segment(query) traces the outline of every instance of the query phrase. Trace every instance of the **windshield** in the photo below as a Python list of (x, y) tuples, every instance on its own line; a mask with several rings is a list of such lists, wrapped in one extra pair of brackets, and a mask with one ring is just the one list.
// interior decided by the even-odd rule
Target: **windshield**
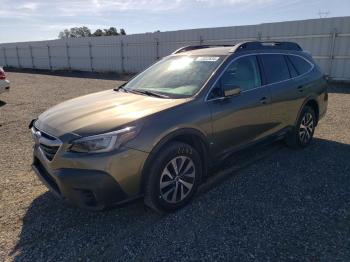
[(155, 64), (134, 78), (124, 86), (124, 89), (131, 91), (147, 91), (164, 95), (173, 98), (189, 97), (194, 95), (200, 89), (223, 60), (223, 56), (170, 56)]

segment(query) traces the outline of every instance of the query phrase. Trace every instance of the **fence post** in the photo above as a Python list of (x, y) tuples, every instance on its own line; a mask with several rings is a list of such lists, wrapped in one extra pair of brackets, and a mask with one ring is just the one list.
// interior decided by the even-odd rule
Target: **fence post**
[(123, 75), (125, 72), (125, 62), (124, 49), (124, 45), (123, 40), (121, 40), (120, 45), (121, 62), (121, 68)]
[(6, 68), (8, 65), (7, 56), (6, 52), (6, 48), (4, 47), (3, 46), (4, 59)]
[(261, 32), (258, 32), (257, 40), (260, 41), (261, 41), (262, 37), (262, 36)]
[(49, 67), (51, 71), (52, 69), (52, 65), (51, 56), (50, 47), (48, 43), (47, 48), (48, 53), (48, 57)]
[(69, 52), (69, 46), (67, 41), (66, 44), (66, 52), (67, 62), (69, 70), (71, 70), (71, 66)]
[(159, 60), (160, 59), (159, 50), (159, 39), (157, 38), (155, 38), (156, 42), (156, 60)]
[(329, 60), (329, 64), (328, 73), (329, 77), (333, 77), (331, 76), (332, 72), (334, 56), (335, 44), (335, 43), (337, 35), (337, 30), (338, 29), (334, 28), (331, 34), (331, 42), (330, 49)]
[(35, 69), (34, 59), (32, 50), (32, 46), (30, 45), (29, 44), (29, 48), (31, 60), (32, 68)]
[(204, 41), (202, 36), (200, 34), (199, 39), (199, 44), (202, 45), (203, 45), (203, 43)]
[(20, 60), (19, 55), (18, 46), (14, 47), (16, 48), (16, 52), (17, 58), (18, 67), (21, 68)]
[(92, 48), (92, 46), (90, 40), (88, 44), (89, 48), (89, 52), (90, 64), (91, 73), (92, 72), (94, 71), (93, 64)]

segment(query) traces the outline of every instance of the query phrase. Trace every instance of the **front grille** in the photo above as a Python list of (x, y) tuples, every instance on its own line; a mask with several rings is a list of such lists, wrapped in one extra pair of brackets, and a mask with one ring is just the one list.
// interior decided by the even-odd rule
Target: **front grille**
[(34, 137), (35, 142), (48, 160), (52, 161), (62, 143), (61, 142), (61, 141), (53, 136), (42, 131), (33, 126), (32, 129), (33, 139)]
[(59, 146), (50, 146), (40, 143), (39, 146), (42, 151), (46, 157), (47, 159), (51, 161), (53, 159), (59, 148)]

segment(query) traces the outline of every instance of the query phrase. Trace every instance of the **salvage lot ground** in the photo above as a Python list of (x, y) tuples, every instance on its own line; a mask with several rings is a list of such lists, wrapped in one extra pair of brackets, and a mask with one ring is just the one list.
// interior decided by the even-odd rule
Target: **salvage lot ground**
[(114, 87), (122, 82), (115, 77), (84, 74), (49, 75), (34, 73), (11, 72), (7, 74), (11, 82), (11, 92), (0, 96), (0, 260), (33, 261), (62, 260), (163, 260), (232, 260), (265, 261), (269, 260), (350, 261), (350, 85), (330, 88), (328, 113), (318, 126), (313, 144), (305, 150), (297, 151), (286, 148), (280, 143), (254, 148), (234, 156), (227, 165), (228, 169), (209, 181), (190, 205), (175, 213), (162, 216), (145, 209), (142, 202), (105, 212), (93, 213), (68, 206), (53, 198), (30, 169), (32, 140), (27, 126), (29, 121), (49, 107), (61, 101), (85, 94)]

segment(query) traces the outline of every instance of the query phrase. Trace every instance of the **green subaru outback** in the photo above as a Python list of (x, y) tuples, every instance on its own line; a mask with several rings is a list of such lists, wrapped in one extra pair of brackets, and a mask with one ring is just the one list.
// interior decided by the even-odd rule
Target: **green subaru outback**
[(34, 119), (30, 126), (35, 143), (33, 169), (46, 186), (58, 197), (81, 207), (98, 210), (142, 197), (147, 205), (159, 211), (170, 211), (180, 208), (190, 201), (211, 167), (218, 164), (233, 152), (267, 139), (285, 139), (287, 145), (301, 149), (311, 143), (315, 128), (327, 110), (327, 83), (323, 74), (310, 55), (302, 50), (298, 44), (289, 42), (245, 42), (230, 46), (187, 46), (162, 59), (123, 85), (115, 89), (96, 93), (73, 99), (55, 106)]

